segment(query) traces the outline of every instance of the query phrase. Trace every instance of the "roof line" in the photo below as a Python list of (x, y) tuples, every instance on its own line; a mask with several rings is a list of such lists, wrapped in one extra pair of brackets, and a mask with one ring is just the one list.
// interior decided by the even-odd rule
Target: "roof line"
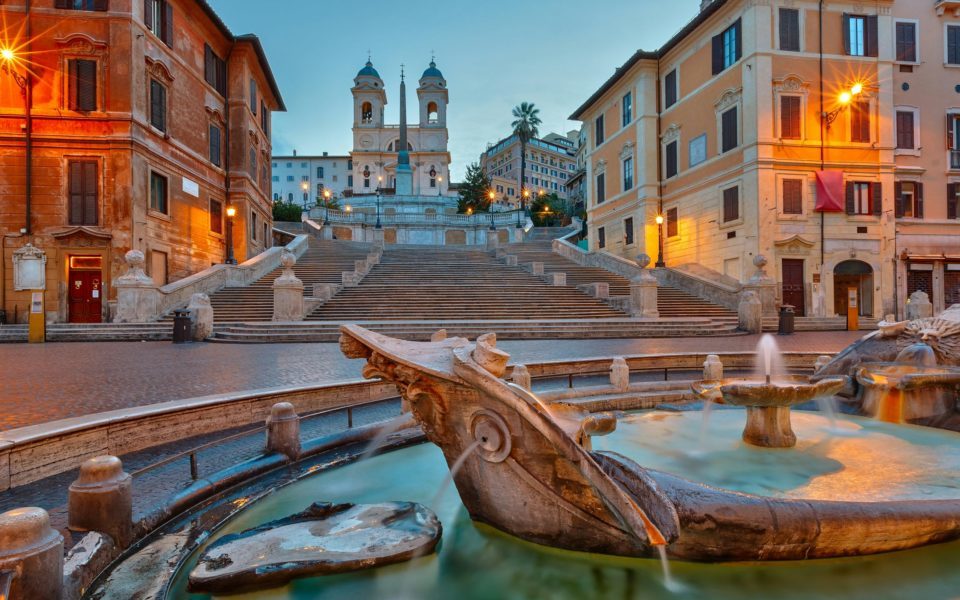
[(713, 0), (707, 7), (702, 10), (660, 48), (652, 51), (637, 50), (625, 63), (615, 70), (614, 74), (609, 78), (579, 107), (567, 118), (571, 120), (579, 120), (583, 113), (612, 87), (640, 60), (659, 60), (710, 17), (726, 4), (728, 0)]

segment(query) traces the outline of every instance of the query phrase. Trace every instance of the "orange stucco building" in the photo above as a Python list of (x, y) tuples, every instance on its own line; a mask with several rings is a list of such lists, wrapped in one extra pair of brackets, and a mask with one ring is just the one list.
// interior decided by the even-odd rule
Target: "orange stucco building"
[(0, 304), (8, 322), (24, 322), (31, 292), (17, 282), (15, 262), (28, 246), (41, 250), (46, 260), (44, 300), (48, 322), (94, 322), (109, 321), (114, 279), (125, 272), (124, 254), (131, 249), (144, 251), (148, 274), (161, 286), (227, 260), (228, 206), (236, 210), (232, 228), (234, 257), (241, 262), (271, 245), (271, 203), (269, 198), (270, 114), (285, 107), (261, 45), (254, 35), (233, 35), (204, 0), (10, 0), (2, 4), (6, 56), (0, 76), (0, 234), (2, 241)]
[(879, 317), (896, 312), (902, 315), (910, 292), (927, 290), (937, 310), (960, 300), (960, 223), (957, 208), (960, 174), (960, 116), (960, 89), (953, 76), (960, 65), (960, 20), (955, 21), (955, 2), (924, 0), (880, 0), (870, 3), (783, 1), (706, 0), (689, 24), (657, 51), (637, 52), (572, 115), (586, 126), (589, 247), (632, 258), (642, 252), (658, 257), (657, 214), (662, 215), (663, 258), (667, 267), (693, 263), (712, 270), (717, 278), (729, 277), (745, 283), (754, 273), (752, 258), (763, 254), (769, 261), (768, 272), (778, 280), (778, 300), (796, 306), (800, 314), (823, 316), (845, 315), (851, 290), (863, 315)]

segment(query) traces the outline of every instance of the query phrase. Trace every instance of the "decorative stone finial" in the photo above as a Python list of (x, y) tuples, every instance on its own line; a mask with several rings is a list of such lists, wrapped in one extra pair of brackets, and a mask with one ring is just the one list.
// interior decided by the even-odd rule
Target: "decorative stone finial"
[(651, 258), (647, 253), (642, 253), (637, 256), (636, 261), (642, 269), (646, 269), (651, 262)]
[(118, 278), (116, 283), (122, 285), (136, 284), (149, 285), (153, 284), (152, 278), (147, 275), (144, 270), (145, 266), (145, 257), (143, 252), (139, 250), (131, 249), (123, 256), (128, 268), (126, 273)]
[(769, 279), (764, 267), (768, 264), (768, 260), (763, 254), (757, 254), (753, 259), (753, 263), (757, 270), (751, 278), (751, 282), (756, 283), (766, 281)]

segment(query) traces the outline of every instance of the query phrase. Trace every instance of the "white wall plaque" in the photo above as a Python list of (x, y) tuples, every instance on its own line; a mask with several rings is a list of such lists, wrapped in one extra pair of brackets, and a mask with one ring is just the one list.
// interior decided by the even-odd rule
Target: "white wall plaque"
[(14, 289), (18, 291), (23, 290), (45, 290), (45, 272), (46, 256), (42, 251), (28, 243), (23, 247), (13, 252), (14, 282)]
[(184, 192), (191, 195), (195, 197), (199, 197), (199, 187), (198, 183), (193, 181), (186, 178), (182, 178), (182, 188)]

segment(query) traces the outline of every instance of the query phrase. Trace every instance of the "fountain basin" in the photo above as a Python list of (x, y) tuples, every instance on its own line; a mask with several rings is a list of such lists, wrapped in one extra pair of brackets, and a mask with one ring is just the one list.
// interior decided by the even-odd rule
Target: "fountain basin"
[(856, 369), (855, 376), (862, 389), (862, 409), (864, 413), (885, 421), (897, 423), (933, 420), (953, 414), (957, 406), (957, 388), (960, 383), (960, 368), (941, 366), (920, 366), (895, 362), (883, 363), (864, 363)]

